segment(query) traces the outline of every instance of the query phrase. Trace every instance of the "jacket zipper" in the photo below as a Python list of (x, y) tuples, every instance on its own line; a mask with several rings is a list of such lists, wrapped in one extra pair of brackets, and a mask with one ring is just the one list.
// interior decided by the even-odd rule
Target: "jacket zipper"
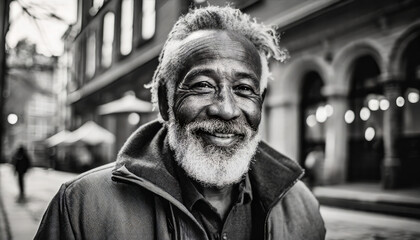
[(304, 176), (305, 172), (303, 171), (285, 190), (272, 204), (269, 208), (265, 219), (264, 226), (264, 239), (267, 239), (267, 226), (269, 217), (271, 212), (275, 205), (284, 198), (284, 197), (297, 182)]

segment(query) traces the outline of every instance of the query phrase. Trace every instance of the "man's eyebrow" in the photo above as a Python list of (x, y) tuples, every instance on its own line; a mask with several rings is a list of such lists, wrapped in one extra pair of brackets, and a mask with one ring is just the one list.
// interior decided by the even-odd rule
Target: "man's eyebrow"
[(235, 78), (240, 79), (246, 78), (250, 79), (256, 84), (258, 84), (260, 81), (258, 77), (256, 75), (252, 73), (242, 72), (237, 72), (234, 74)]
[(193, 69), (187, 72), (187, 73), (180, 84), (181, 87), (184, 83), (186, 81), (200, 75), (209, 76), (211, 76), (215, 74), (215, 71), (211, 69), (201, 68), (197, 68), (199, 69)]

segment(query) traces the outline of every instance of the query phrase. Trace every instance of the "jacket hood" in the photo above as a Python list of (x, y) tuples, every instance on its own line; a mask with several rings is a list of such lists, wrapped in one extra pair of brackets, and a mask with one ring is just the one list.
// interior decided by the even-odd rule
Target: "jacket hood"
[[(142, 126), (131, 135), (119, 152), (113, 174), (120, 175), (127, 175), (132, 174), (151, 183), (159, 191), (163, 190), (182, 203), (181, 190), (175, 171), (176, 163), (173, 158), (173, 154), (169, 148), (167, 137), (167, 130), (159, 121), (154, 121)], [(258, 196), (265, 210), (268, 210), (281, 196), (285, 194), (303, 174), (302, 168), (296, 163), (273, 149), (263, 142), (260, 142), (255, 155), (253, 163), (249, 172), (252, 188)]]

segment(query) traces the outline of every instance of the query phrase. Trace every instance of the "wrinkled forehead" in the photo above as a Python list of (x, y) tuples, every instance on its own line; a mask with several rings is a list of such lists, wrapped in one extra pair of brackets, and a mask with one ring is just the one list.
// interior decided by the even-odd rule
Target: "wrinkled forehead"
[(261, 77), (261, 61), (260, 56), (255, 46), (245, 37), (235, 33), (227, 31), (215, 30), (200, 30), (193, 33), (180, 42), (176, 51), (178, 60), (183, 66), (181, 71), (181, 75), (196, 65), (219, 59), (225, 59), (242, 62), (246, 68), (254, 72), (259, 77)]

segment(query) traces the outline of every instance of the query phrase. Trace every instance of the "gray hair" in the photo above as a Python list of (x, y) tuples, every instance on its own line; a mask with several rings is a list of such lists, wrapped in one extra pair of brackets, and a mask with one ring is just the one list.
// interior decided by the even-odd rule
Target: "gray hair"
[(279, 39), (274, 28), (257, 22), (255, 18), (253, 18), (237, 9), (229, 7), (207, 6), (208, 7), (193, 9), (187, 14), (180, 17), (169, 34), (167, 40), (159, 57), (159, 64), (154, 74), (152, 81), (146, 87), (151, 88), (152, 98), (152, 102), (156, 107), (158, 103), (158, 89), (161, 84), (170, 84), (167, 89), (168, 91), (168, 103), (171, 108), (173, 105), (173, 99), (174, 89), (181, 67), (173, 53), (176, 52), (177, 43), (188, 37), (191, 33), (201, 30), (225, 30), (233, 32), (243, 36), (249, 40), (257, 49), (261, 57), (262, 70), (261, 79), (261, 91), (264, 91), (267, 86), (267, 82), (271, 75), (268, 68), (268, 60), (272, 58), (283, 62), (288, 56), (287, 51), (279, 49)]

